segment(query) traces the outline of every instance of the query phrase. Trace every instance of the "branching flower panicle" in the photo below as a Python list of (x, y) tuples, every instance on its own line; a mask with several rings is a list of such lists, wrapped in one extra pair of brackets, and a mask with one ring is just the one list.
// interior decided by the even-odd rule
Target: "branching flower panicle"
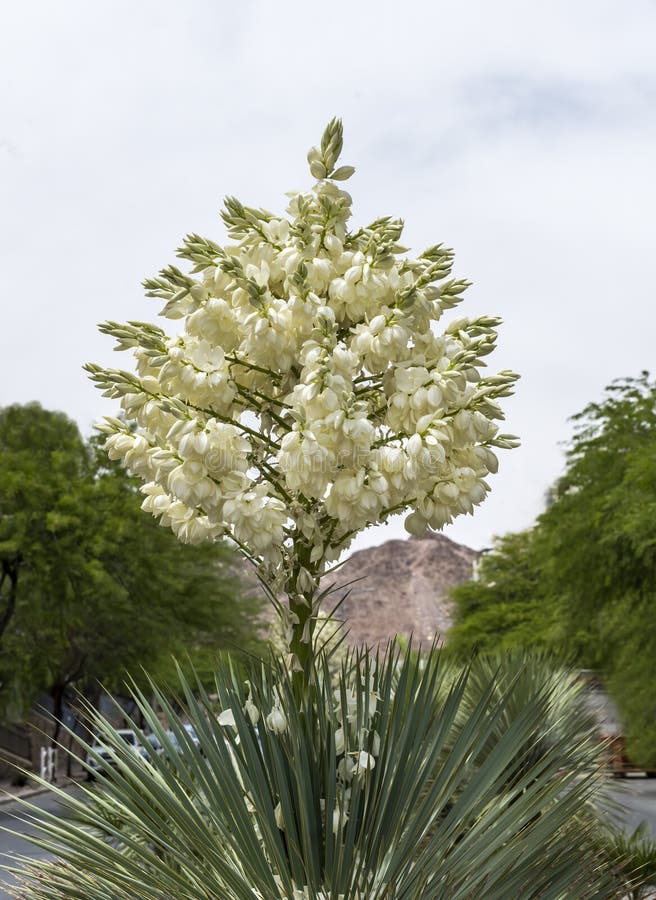
[(144, 507), (186, 542), (231, 538), (255, 563), (273, 590), (285, 589), (291, 599), (299, 641), (308, 644), (316, 614), (312, 600), (325, 565), (338, 558), (359, 531), (405, 509), (407, 529), (414, 534), (441, 527), (480, 504), (490, 489), (486, 478), (497, 469), (496, 449), (515, 446), (515, 438), (499, 433), (500, 399), (510, 394), (517, 376), (512, 372), (484, 375), (485, 358), (494, 350), (499, 319), (486, 316), (453, 319), (440, 330), (442, 315), (460, 302), (469, 282), (452, 278), (453, 251), (438, 243), (413, 259), (401, 242), (402, 222), (385, 216), (358, 230), (349, 230), (352, 200), (341, 185), (355, 170), (337, 165), (342, 147), (342, 122), (333, 119), (308, 158), (315, 183), (309, 191), (292, 194), (285, 217), (227, 198), (222, 216), (231, 241), (224, 246), (190, 233), (177, 253), (190, 268), (188, 274), (171, 265), (145, 283), (147, 294), (165, 302), (159, 314), (182, 325), (171, 335), (146, 322), (106, 323), (100, 328), (117, 339), (117, 349), (133, 351), (137, 374), (89, 365), (89, 374), (106, 395), (119, 399), (124, 417), (104, 419), (108, 453), (143, 479)]

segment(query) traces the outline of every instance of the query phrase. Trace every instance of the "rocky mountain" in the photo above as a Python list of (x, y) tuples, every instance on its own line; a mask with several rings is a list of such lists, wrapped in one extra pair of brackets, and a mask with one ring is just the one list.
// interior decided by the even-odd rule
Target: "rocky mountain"
[[(452, 622), (452, 605), (448, 598), (449, 589), (469, 579), (479, 552), (455, 542), (440, 534), (404, 540), (390, 540), (378, 546), (356, 552), (333, 574), (323, 579), (322, 588), (332, 584), (336, 589), (332, 596), (334, 602), (348, 592), (338, 615), (347, 621), (349, 643), (374, 645), (385, 642), (396, 634), (414, 637), (417, 641), (428, 642), (445, 634)], [(325, 605), (332, 607), (330, 597)]]
[[(332, 592), (322, 607), (328, 612), (346, 594), (337, 616), (347, 622), (347, 642), (354, 645), (364, 643), (371, 646), (386, 643), (393, 635), (414, 636), (415, 640), (425, 643), (444, 635), (452, 623), (452, 605), (447, 596), (451, 588), (469, 579), (479, 552), (451, 540), (440, 534), (402, 540), (390, 540), (380, 545), (355, 552), (339, 569), (322, 580), (321, 589), (332, 587)], [(261, 595), (262, 590), (254, 576), (251, 568), (243, 559), (237, 562), (237, 575), (248, 593)], [(262, 621), (269, 624), (273, 618), (272, 608), (267, 603)], [(268, 630), (268, 624), (263, 624), (264, 633)]]

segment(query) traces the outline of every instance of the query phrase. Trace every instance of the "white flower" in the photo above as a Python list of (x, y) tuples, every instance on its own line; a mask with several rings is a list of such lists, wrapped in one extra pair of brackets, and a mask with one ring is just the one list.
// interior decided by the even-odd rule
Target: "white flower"
[(332, 823), (332, 830), (335, 835), (339, 832), (340, 828), (344, 828), (348, 819), (348, 814), (343, 806), (336, 804), (333, 810)]
[(418, 512), (414, 512), (405, 518), (404, 525), (405, 529), (412, 535), (418, 537), (424, 536), (428, 527), (428, 523), (425, 517)]
[(366, 751), (359, 751), (355, 764), (354, 774), (359, 775), (363, 775), (367, 772), (373, 770), (376, 764), (374, 756)]
[(255, 704), (249, 696), (245, 703), (244, 711), (246, 712), (252, 725), (257, 725), (260, 717), (260, 712)]
[(287, 729), (287, 719), (282, 709), (278, 706), (274, 706), (266, 718), (266, 724), (268, 729), (274, 733), (279, 735), (284, 733)]
[(283, 527), (287, 517), (286, 507), (282, 501), (268, 493), (269, 487), (265, 484), (258, 484), (236, 493), (223, 503), (223, 517), (233, 528), (236, 536), (242, 544), (253, 548), (255, 552), (265, 555), (272, 547), (281, 545), (283, 540)]
[(340, 781), (345, 784), (351, 782), (356, 768), (355, 764), (349, 756), (344, 756), (337, 765), (337, 776)]
[(229, 726), (236, 730), (236, 724), (234, 716), (232, 709), (228, 709), (223, 711), (218, 715), (217, 720), (218, 724), (223, 727)]
[(412, 395), (429, 380), (428, 370), (423, 366), (398, 366), (394, 372), (394, 380), (398, 391), (402, 392), (408, 395)]

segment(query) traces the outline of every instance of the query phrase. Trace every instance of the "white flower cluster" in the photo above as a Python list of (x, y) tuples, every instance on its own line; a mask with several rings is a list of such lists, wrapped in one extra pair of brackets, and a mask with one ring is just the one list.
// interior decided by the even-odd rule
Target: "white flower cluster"
[(367, 227), (348, 230), (352, 199), (338, 184), (352, 174), (351, 166), (335, 167), (342, 145), (341, 122), (334, 120), (308, 158), (316, 182), (310, 191), (292, 195), (287, 218), (228, 199), (223, 216), (232, 242), (223, 247), (192, 234), (178, 253), (192, 265), (190, 275), (171, 265), (145, 284), (149, 295), (165, 300), (161, 315), (182, 322), (182, 332), (172, 337), (153, 324), (107, 322), (102, 328), (118, 339), (118, 348), (133, 350), (138, 374), (92, 366), (87, 369), (106, 395), (120, 398), (124, 416), (104, 420), (108, 452), (144, 480), (144, 507), (189, 543), (226, 535), (263, 566), (293, 569), (299, 545), (315, 576), (347, 546), (355, 533), (400, 511), (410, 509), (406, 525), (413, 534), (442, 527), (481, 502), (489, 489), (486, 477), (498, 467), (494, 449), (514, 446), (514, 438), (498, 433), (497, 421), (504, 417), (497, 401), (511, 392), (516, 374), (481, 375), (484, 359), (495, 347), (497, 318), (458, 318), (439, 333), (436, 323), (458, 302), (469, 283), (450, 278), (453, 253), (439, 244), (412, 259), (400, 242), (402, 222), (383, 217)]
[(339, 761), (337, 767), (336, 801), (333, 813), (332, 831), (336, 834), (342, 831), (348, 820), (351, 795), (351, 784), (354, 778), (362, 779), (375, 768), (377, 758), (380, 752), (380, 736), (375, 727), (377, 716), (379, 698), (374, 688), (373, 680), (369, 674), (362, 674), (356, 669), (353, 677), (360, 677), (361, 688), (350, 684), (343, 693), (341, 689), (334, 691), (334, 710), (339, 726), (334, 732), (335, 754)]
[[(350, 678), (344, 689), (340, 685), (332, 691), (332, 710), (328, 711), (328, 717), (337, 723), (334, 733), (335, 756), (337, 763), (335, 775), (336, 785), (334, 794), (335, 800), (331, 822), (326, 824), (335, 835), (342, 832), (348, 821), (353, 779), (364, 779), (375, 767), (381, 747), (380, 735), (376, 729), (379, 718), (379, 697), (376, 691), (373, 676), (369, 668), (359, 665), (352, 670)], [(261, 728), (261, 720), (269, 733), (279, 737), (288, 732), (289, 724), (280, 693), (274, 689), (269, 713), (261, 712), (253, 698), (251, 684), (246, 681), (247, 697), (242, 710), (254, 729)], [(235, 733), (235, 745), (240, 745), (234, 711), (229, 707), (218, 714), (217, 721), (222, 728), (230, 727)], [(244, 793), (246, 805), (253, 812), (252, 801), (245, 787), (240, 765), (231, 749), (232, 762), (237, 776)], [(279, 800), (274, 811), (278, 827), (285, 831), (285, 825), (282, 805)], [(320, 802), (325, 814), (325, 799)], [(354, 678), (359, 679), (359, 685), (353, 682)]]
[[(293, 895), (286, 894), (282, 879), (277, 875), (272, 876), (279, 891), (279, 898), (285, 897), (289, 900), (334, 900), (344, 900), (345, 895), (340, 893), (335, 899), (335, 893), (328, 888), (324, 890), (312, 890), (307, 887), (293, 889)], [(273, 900), (269, 897), (265, 897), (259, 890), (255, 889), (253, 895), (256, 900)]]

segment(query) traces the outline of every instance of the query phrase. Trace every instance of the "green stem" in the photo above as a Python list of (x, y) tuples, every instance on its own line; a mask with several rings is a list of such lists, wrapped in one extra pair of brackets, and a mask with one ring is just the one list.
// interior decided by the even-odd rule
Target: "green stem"
[(273, 379), (280, 380), (281, 375), (270, 370), (252, 363), (247, 362), (232, 355), (226, 355), (226, 358), (229, 362), (269, 376)]
[(293, 503), (293, 498), (277, 480), (275, 470), (263, 460), (257, 461), (253, 460), (253, 463), (264, 478), (269, 482), (288, 504)]
[(299, 592), (296, 585), (301, 568), (305, 568), (314, 579), (316, 575), (316, 565), (310, 561), (311, 546), (296, 542), (297, 561), (287, 585), (290, 611), (294, 614), (297, 620), (292, 626), (292, 634), (290, 642), (290, 652), (294, 660), (294, 668), (292, 674), (292, 683), (296, 699), (299, 705), (309, 690), (314, 657), (313, 636), (315, 625), (313, 603), (315, 591)]
[(281, 445), (275, 441), (270, 439), (239, 421), (227, 416), (225, 416), (210, 408), (199, 407), (186, 401), (186, 406), (191, 409), (201, 412), (209, 418), (214, 418), (226, 424), (231, 424), (245, 433), (250, 435), (261, 443), (269, 446), (277, 451), (281, 449)]
[[(262, 414), (262, 407), (264, 403), (274, 403), (278, 402), (256, 392), (252, 392), (235, 381), (234, 383), (240, 396), (245, 398), (256, 407), (258, 413)], [(287, 423), (270, 409), (266, 411), (276, 423), (286, 432), (291, 431), (291, 429)]]
[(235, 382), (238, 387), (246, 391), (251, 395), (266, 403), (278, 406), (282, 409), (293, 409), (290, 405), (278, 399), (269, 396), (252, 388), (244, 388), (244, 386)]
[(385, 446), (393, 441), (402, 439), (406, 436), (402, 433), (395, 433), (397, 434), (392, 434), (373, 443), (371, 448), (376, 448), (381, 446)]
[(256, 568), (259, 568), (260, 563), (258, 559), (252, 554), (248, 547), (244, 544), (231, 532), (227, 535), (231, 538), (240, 549), (243, 555), (253, 563)]

